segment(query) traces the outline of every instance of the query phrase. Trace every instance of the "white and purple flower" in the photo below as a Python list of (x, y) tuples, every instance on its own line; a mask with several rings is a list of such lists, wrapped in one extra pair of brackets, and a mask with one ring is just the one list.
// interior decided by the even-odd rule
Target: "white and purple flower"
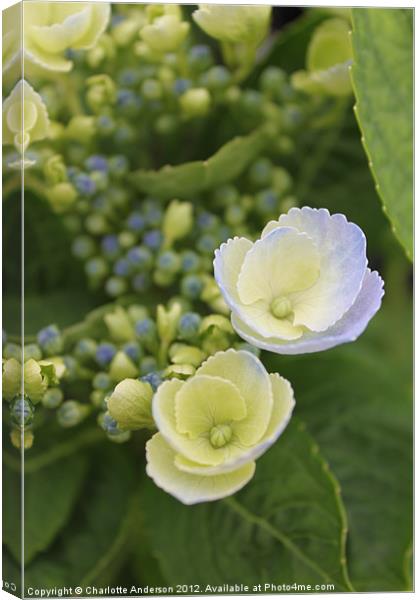
[(239, 335), (248, 342), (262, 349), (282, 354), (296, 354), (320, 351), (357, 339), (380, 307), (383, 294), (383, 281), (377, 272), (367, 268), (366, 239), (361, 229), (340, 214), (331, 215), (327, 209), (292, 208), (292, 210), (266, 225), (259, 240), (254, 243), (245, 238), (230, 239), (216, 251), (214, 263), (215, 278), (232, 313), (232, 324)]

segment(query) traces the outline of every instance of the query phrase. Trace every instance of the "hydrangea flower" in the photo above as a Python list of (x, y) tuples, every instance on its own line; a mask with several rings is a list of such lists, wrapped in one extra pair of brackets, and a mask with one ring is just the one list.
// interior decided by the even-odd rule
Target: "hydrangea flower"
[(223, 42), (240, 43), (248, 43), (258, 45), (266, 35), (269, 25), (271, 13), (271, 6), (257, 6), (209, 4), (199, 4), (199, 8), (193, 14), (193, 18), (202, 30), (210, 36)]
[(380, 306), (383, 293), (383, 281), (376, 271), (371, 271), (367, 266), (365, 236), (359, 227), (340, 214), (330, 215), (327, 209), (293, 208), (277, 220), (269, 222), (263, 231), (261, 238), (254, 243), (244, 238), (231, 239), (216, 251), (214, 263), (215, 278), (232, 313), (232, 326), (242, 338), (260, 348), (282, 354), (297, 354), (324, 350), (342, 343), (353, 341), (361, 334)]
[(173, 379), (165, 382), (157, 389), (152, 405), (153, 416), (159, 431), (146, 445), (147, 472), (157, 485), (185, 504), (192, 504), (219, 499), (233, 494), (249, 482), (255, 472), (255, 460), (273, 444), (284, 430), (290, 418), (294, 405), (293, 391), (289, 383), (277, 374), (268, 374), (260, 360), (249, 352), (230, 349), (211, 356), (188, 381)]
[(70, 49), (74, 50), (89, 49), (95, 45), (99, 37), (103, 33), (109, 22), (111, 8), (109, 3), (69, 2), (29, 2), (24, 4), (24, 37), (23, 44), (25, 55), (32, 62), (46, 70), (68, 72), (72, 67), (72, 62), (66, 56), (66, 52)]

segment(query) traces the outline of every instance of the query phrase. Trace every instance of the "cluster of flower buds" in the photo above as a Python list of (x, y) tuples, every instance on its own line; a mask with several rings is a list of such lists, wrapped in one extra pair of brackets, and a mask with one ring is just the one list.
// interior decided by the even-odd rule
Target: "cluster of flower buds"
[[(223, 307), (212, 279), (214, 249), (231, 237), (244, 235), (254, 237), (269, 218), (274, 218), (298, 203), (293, 193), (293, 181), (288, 171), (265, 157), (258, 158), (235, 184), (226, 184), (201, 195), (199, 204), (175, 199), (167, 203), (151, 197), (140, 197), (135, 190), (123, 185), (122, 178), (128, 167), (120, 156), (91, 155), (85, 162), (83, 171), (74, 167), (66, 169), (60, 156), (53, 156), (46, 163), (44, 170), (51, 183), (51, 193), (59, 192), (63, 196), (58, 205), (74, 236), (72, 247), (73, 254), (84, 262), (85, 273), (92, 288), (105, 290), (107, 295), (116, 298), (128, 293), (142, 293), (154, 288), (169, 288), (190, 300), (204, 301), (217, 311)], [(77, 197), (70, 207), (64, 208), (75, 189)]]
[(66, 372), (66, 363), (62, 354), (63, 342), (60, 332), (55, 326), (49, 326), (39, 332), (36, 342), (26, 344), (23, 348), (18, 344), (4, 340), (3, 347), (2, 374), (2, 392), (9, 414), (9, 421), (11, 425), (11, 441), (17, 447), (31, 448), (34, 439), (33, 428), (34, 423), (35, 407), (39, 405), (49, 408), (57, 408), (63, 402), (63, 393), (61, 389), (61, 381)]
[[(109, 439), (115, 442), (124, 442), (130, 438), (132, 430), (155, 427), (151, 411), (151, 402), (155, 391), (164, 380), (175, 378), (185, 380), (193, 375), (202, 362), (215, 353), (233, 347), (259, 353), (253, 347), (237, 338), (227, 317), (216, 313), (201, 315), (193, 310), (187, 300), (174, 298), (167, 306), (160, 305), (152, 312), (142, 305), (132, 304), (126, 307), (119, 305), (110, 308), (95, 321), (94, 334), (86, 335), (91, 330), (85, 328), (75, 337), (68, 338), (66, 331), (61, 332), (54, 324), (39, 331), (35, 342), (24, 346), (23, 350), (18, 344), (6, 342), (3, 347), (3, 398), (10, 416), (12, 442), (16, 446), (30, 448), (33, 442), (35, 409), (48, 412), (55, 411), (58, 424), (65, 429), (81, 424), (89, 415), (96, 415), (97, 422)], [(82, 381), (84, 392), (72, 396)]]

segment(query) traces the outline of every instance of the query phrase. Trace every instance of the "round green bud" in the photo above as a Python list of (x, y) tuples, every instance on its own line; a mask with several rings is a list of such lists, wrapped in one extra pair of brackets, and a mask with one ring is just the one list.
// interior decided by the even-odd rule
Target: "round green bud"
[(62, 390), (59, 388), (49, 388), (45, 393), (41, 401), (43, 405), (47, 408), (52, 409), (58, 408), (62, 402), (64, 397)]
[(11, 441), (14, 447), (18, 449), (22, 449), (22, 448), (26, 450), (31, 448), (33, 444), (34, 438), (34, 433), (30, 430), (23, 431), (19, 429), (13, 429), (10, 434)]
[(6, 359), (14, 358), (18, 361), (22, 361), (22, 348), (18, 344), (12, 343), (8, 343), (4, 346), (3, 351), (3, 358)]
[(72, 400), (67, 400), (60, 406), (57, 412), (57, 419), (60, 426), (64, 428), (73, 427), (81, 423), (88, 415), (90, 411), (90, 407), (79, 402)]
[(110, 365), (109, 372), (110, 378), (115, 382), (123, 380), (121, 379), (136, 377), (139, 373), (138, 369), (126, 354), (122, 351), (118, 351), (112, 360)]
[(113, 419), (117, 422), (120, 428), (130, 430), (134, 430), (144, 428), (154, 429), (155, 425), (152, 415), (152, 405), (153, 391), (150, 384), (134, 379), (128, 379), (123, 380), (118, 384), (108, 400), (108, 410)]
[(34, 344), (28, 344), (24, 346), (24, 352), (23, 356), (25, 361), (30, 360), (28, 359), (32, 358), (35, 360), (41, 360), (42, 358), (42, 352), (38, 345), (33, 343)]
[(211, 104), (211, 98), (210, 94), (206, 88), (194, 88), (186, 91), (180, 98), (180, 103), (183, 114), (189, 118), (200, 117), (204, 116), (209, 112)]

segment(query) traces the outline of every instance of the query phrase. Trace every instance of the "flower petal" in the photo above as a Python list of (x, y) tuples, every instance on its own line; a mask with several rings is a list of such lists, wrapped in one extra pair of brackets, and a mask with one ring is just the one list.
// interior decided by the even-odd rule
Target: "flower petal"
[(293, 295), (294, 313), (294, 325), (304, 325), (313, 331), (323, 332), (338, 321), (351, 306), (360, 292), (367, 265), (366, 252), (366, 240), (364, 234), (358, 226), (348, 222), (344, 215), (336, 214), (331, 216), (328, 210), (305, 207), (301, 209), (293, 208), (285, 215), (281, 215), (279, 219), (280, 226), (293, 227), (302, 232), (306, 232), (316, 244), (321, 256), (320, 276), (317, 282), (308, 290)]
[(251, 448), (247, 448), (236, 460), (213, 467), (204, 467), (179, 455), (175, 456), (175, 464), (181, 470), (188, 473), (199, 474), (219, 474), (230, 470), (239, 468), (240, 466), (258, 458), (272, 445), (274, 444), (286, 427), (291, 417), (293, 409), (295, 405), (293, 390), (289, 382), (276, 373), (269, 375), (271, 381), (273, 393), (273, 408), (269, 424), (266, 433), (260, 442)]
[(177, 430), (176, 409), (175, 411), (177, 394), (187, 383), (176, 379), (173, 379), (160, 385), (153, 399), (152, 410), (154, 419), (160, 432), (173, 449), (178, 453), (193, 461), (206, 466), (215, 466), (227, 461), (234, 460), (243, 450), (232, 443), (220, 448), (214, 448), (211, 444), (207, 435), (191, 439)]
[(240, 238), (236, 237), (222, 244), (215, 252), (214, 267), (214, 275), (217, 283), (227, 304), (234, 310), (240, 301), (237, 290), (237, 283), (243, 262), (248, 251), (252, 249), (253, 245), (251, 241), (245, 238)]
[(185, 434), (192, 439), (210, 431), (216, 425), (245, 418), (247, 411), (245, 402), (236, 386), (229, 381), (215, 376), (197, 375), (185, 383), (175, 396), (175, 414), (177, 429), (180, 433)]
[(195, 475), (181, 471), (175, 466), (175, 453), (165, 440), (161, 434), (157, 433), (148, 442), (146, 446), (146, 453), (147, 461), (146, 472), (154, 481), (162, 489), (187, 505), (216, 500), (233, 494), (247, 484), (253, 476), (255, 471), (255, 462), (249, 462), (238, 469), (227, 473), (210, 476)]
[(319, 252), (308, 235), (287, 227), (278, 227), (263, 239), (258, 240), (245, 256), (239, 276), (237, 287), (240, 300), (243, 304), (249, 305), (259, 300), (265, 300), (269, 302), (279, 297), (289, 295), (290, 293), (308, 289), (316, 282), (319, 276), (320, 264)]
[(224, 352), (219, 352), (209, 358), (197, 371), (197, 375), (215, 375), (232, 382), (239, 390), (247, 405), (247, 416), (239, 423), (234, 423), (234, 430), (240, 441), (245, 446), (251, 446), (257, 443), (266, 432), (271, 415), (273, 403), (271, 383), (267, 372), (260, 360), (252, 354), (246, 351), (236, 351), (231, 349)]
[(384, 292), (383, 287), (383, 281), (376, 271), (372, 272), (370, 269), (366, 269), (361, 291), (350, 309), (335, 325), (325, 332), (315, 333), (305, 333), (298, 341), (282, 342), (275, 338), (268, 339), (263, 337), (232, 313), (232, 325), (239, 335), (248, 342), (262, 349), (277, 353), (290, 355), (315, 352), (329, 349), (338, 345), (356, 340), (363, 332), (371, 319), (379, 309)]

